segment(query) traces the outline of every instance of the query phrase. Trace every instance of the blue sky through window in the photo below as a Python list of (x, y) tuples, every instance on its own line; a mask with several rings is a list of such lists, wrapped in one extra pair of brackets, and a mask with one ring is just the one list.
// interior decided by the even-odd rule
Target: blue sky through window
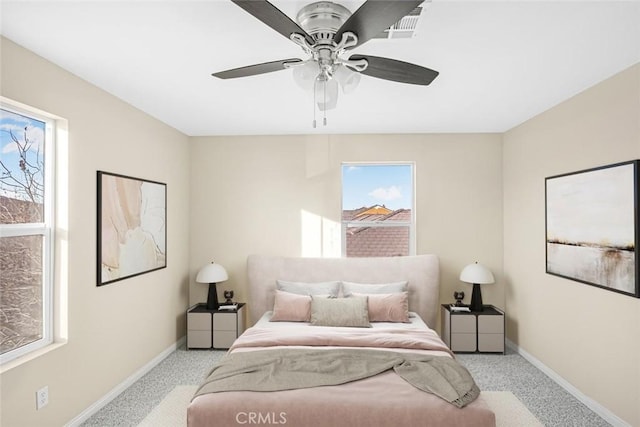
[[(25, 182), (24, 174), (20, 168), (20, 152), (17, 145), (10, 135), (13, 135), (21, 144), (25, 144), (25, 128), (27, 140), (25, 156), (28, 165), (37, 165), (38, 161), (42, 159), (44, 155), (45, 123), (41, 121), (6, 110), (0, 108), (0, 175), (3, 179), (0, 183), (0, 195), (25, 199), (23, 190), (12, 180), (8, 178), (9, 173), (21, 182)], [(40, 185), (44, 182), (42, 173), (34, 175)]]
[(368, 207), (376, 204), (384, 205), (391, 210), (402, 209), (412, 209), (413, 188), (412, 169), (412, 164), (342, 164), (342, 182), (343, 200), (342, 209), (347, 210)]

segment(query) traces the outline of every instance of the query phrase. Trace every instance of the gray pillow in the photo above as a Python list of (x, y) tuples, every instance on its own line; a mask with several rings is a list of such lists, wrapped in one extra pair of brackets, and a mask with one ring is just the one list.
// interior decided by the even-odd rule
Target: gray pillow
[(349, 282), (342, 282), (343, 295), (348, 298), (352, 293), (364, 294), (388, 294), (408, 291), (408, 281), (399, 281), (397, 282), (378, 284), (368, 284)]
[(317, 298), (312, 296), (310, 321), (311, 325), (320, 326), (360, 327), (371, 327), (368, 316), (368, 297), (334, 298)]
[(338, 281), (319, 282), (315, 283), (295, 282), (280, 280), (276, 280), (277, 290), (302, 295), (328, 295), (331, 297), (337, 297), (340, 289), (340, 282)]

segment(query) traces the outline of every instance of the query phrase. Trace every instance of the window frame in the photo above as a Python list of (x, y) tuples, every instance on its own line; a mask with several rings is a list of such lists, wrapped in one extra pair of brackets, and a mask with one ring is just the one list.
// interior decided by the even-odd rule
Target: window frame
[[(408, 227), (409, 231), (409, 256), (416, 254), (416, 189), (416, 163), (413, 161), (384, 161), (362, 162), (354, 162), (346, 161), (341, 163), (341, 198), (340, 203), (341, 209), (340, 213), (341, 223), (341, 257), (347, 258), (347, 230), (351, 227), (370, 227), (374, 228), (391, 227)], [(372, 221), (346, 221), (343, 219), (344, 205), (344, 170), (345, 166), (367, 167), (368, 166), (410, 166), (411, 170), (411, 221), (392, 221), (388, 222)]]
[(56, 118), (43, 112), (0, 96), (0, 108), (41, 122), (45, 123), (44, 148), (43, 152), (44, 160), (44, 175), (43, 221), (38, 223), (0, 224), (0, 237), (15, 237), (35, 235), (41, 235), (43, 239), (42, 250), (42, 338), (9, 351), (0, 355), (0, 365), (4, 365), (9, 362), (52, 344), (54, 340), (54, 297), (55, 275), (54, 267), (55, 257), (55, 216), (56, 208), (55, 204), (56, 196), (55, 192), (56, 140), (57, 122)]

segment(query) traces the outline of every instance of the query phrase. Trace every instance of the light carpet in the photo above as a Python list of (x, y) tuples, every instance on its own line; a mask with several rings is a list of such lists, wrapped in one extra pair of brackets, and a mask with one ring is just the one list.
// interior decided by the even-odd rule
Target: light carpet
[[(186, 409), (197, 388), (193, 385), (181, 385), (174, 388), (147, 416), (139, 425), (139, 427), (181, 427), (186, 426)], [(509, 391), (483, 391), (482, 396), (496, 415), (496, 427), (543, 427), (536, 417), (529, 411), (519, 399)]]

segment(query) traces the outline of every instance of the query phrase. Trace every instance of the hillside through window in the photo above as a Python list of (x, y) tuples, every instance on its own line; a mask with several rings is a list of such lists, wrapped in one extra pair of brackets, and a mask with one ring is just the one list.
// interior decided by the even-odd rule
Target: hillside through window
[(342, 168), (342, 236), (343, 256), (350, 257), (402, 256), (415, 254), (414, 211), (414, 165), (410, 163), (363, 164), (357, 163), (343, 163)]
[(52, 254), (52, 223), (53, 215), (51, 182), (53, 130), (53, 122), (46, 118), (41, 118), (3, 103), (0, 112), (0, 360), (7, 361), (51, 342), (50, 301), (52, 282), (51, 266)]

